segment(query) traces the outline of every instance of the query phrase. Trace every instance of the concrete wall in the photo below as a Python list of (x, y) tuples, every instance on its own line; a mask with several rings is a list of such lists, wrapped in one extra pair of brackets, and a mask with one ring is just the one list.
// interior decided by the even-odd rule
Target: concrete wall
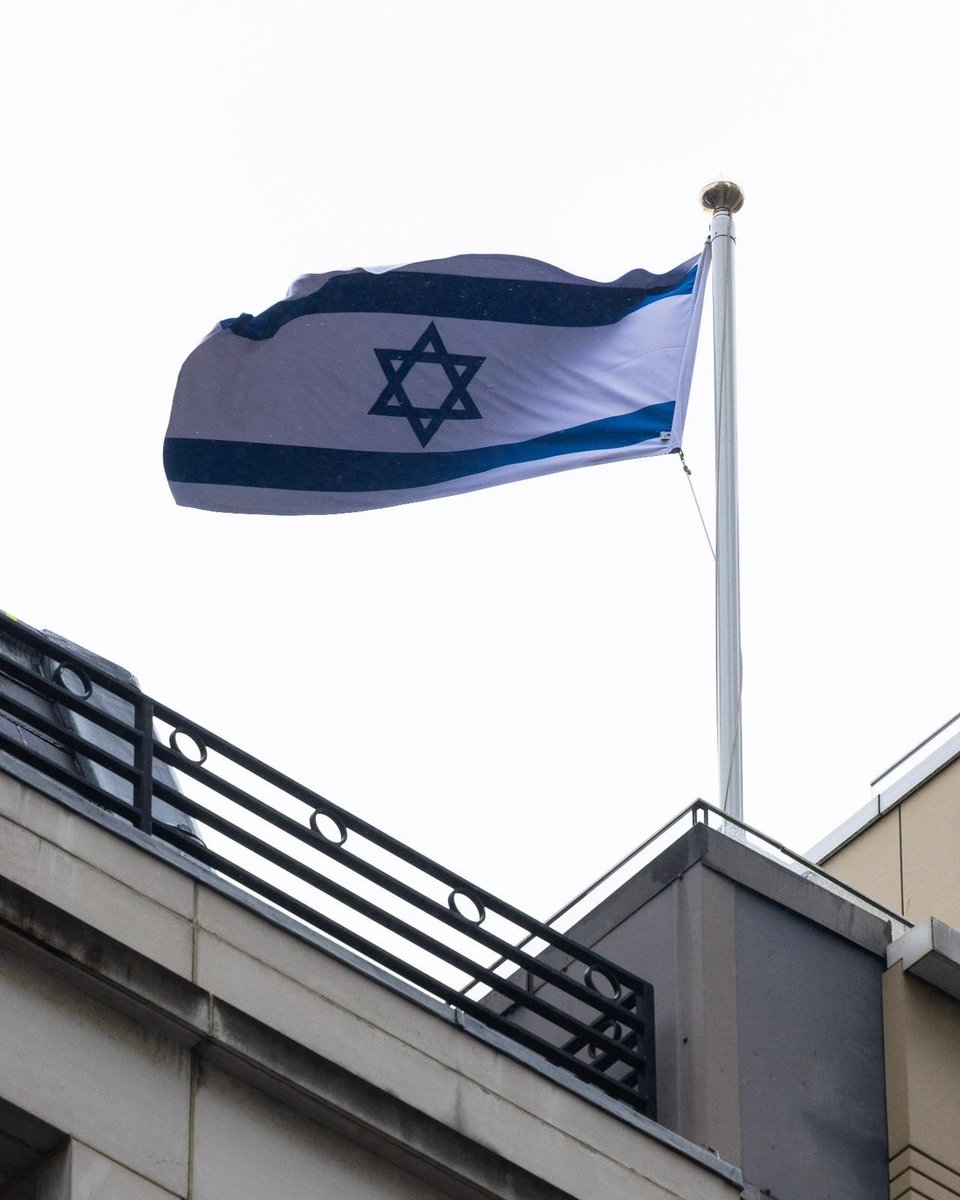
[(207, 1066), (198, 1080), (193, 1118), (190, 1190), (169, 1190), (75, 1138), (6, 1190), (0, 1192), (1, 1200), (172, 1200), (189, 1194), (193, 1200), (230, 1200), (255, 1196), (277, 1200), (383, 1200), (439, 1200), (452, 1192), (434, 1188), (387, 1160), (338, 1135), (233, 1076)]
[(118, 836), (120, 822), (91, 810), (87, 818), (0, 773), (0, 1099), (63, 1135), (57, 1149), (7, 1189), (19, 1200), (154, 1200), (173, 1196), (201, 1200), (398, 1197), (528, 1200), (729, 1200), (740, 1193), (738, 1172), (484, 1030), (436, 1003), (329, 949), (321, 937), (268, 919), (266, 909), (174, 854), (148, 854), (136, 832)]
[[(0, 1064), (0, 1085), (9, 1101), (70, 1133), (69, 1155), (57, 1154), (36, 1172), (38, 1195), (48, 1200), (159, 1200), (190, 1195), (193, 1200), (238, 1200), (243, 1197), (300, 1200), (306, 1195), (335, 1200), (378, 1200), (386, 1194), (399, 1200), (439, 1200), (451, 1193), (417, 1178), (385, 1158), (208, 1062), (180, 1042), (175, 1030), (164, 1033), (51, 972), (49, 964), (35, 954), (21, 955), (8, 942), (4, 947), (0, 980)], [(31, 1195), (27, 1181), (9, 1194), (21, 1200)]]
[(740, 1166), (747, 1183), (782, 1200), (873, 1200), (885, 1190), (887, 1161), (881, 985), (889, 927), (883, 922), (741, 844), (701, 825), (689, 832), (574, 928), (573, 935), (653, 984), (655, 990), (659, 1121)]
[(780, 1199), (869, 1200), (882, 1194), (886, 1179), (887, 1148), (883, 1058), (884, 1041), (881, 984), (884, 962), (874, 954), (745, 888), (736, 888), (736, 919), (740, 1118), (743, 1150), (741, 1165), (746, 1179)]
[(694, 861), (632, 913), (608, 930), (592, 930), (594, 948), (613, 962), (620, 962), (653, 985), (655, 1000), (658, 1120), (683, 1136), (708, 1148), (727, 1161), (742, 1163), (737, 1093), (736, 980), (734, 969), (733, 923), (730, 919), (730, 883)]

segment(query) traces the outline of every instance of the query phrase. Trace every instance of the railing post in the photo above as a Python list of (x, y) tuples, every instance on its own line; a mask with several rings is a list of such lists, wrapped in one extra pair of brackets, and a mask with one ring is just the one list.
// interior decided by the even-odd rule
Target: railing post
[(153, 791), (153, 701), (149, 696), (141, 696), (135, 707), (135, 727), (138, 735), (134, 747), (134, 766), (139, 775), (134, 788), (134, 806), (137, 812), (136, 823), (139, 829), (148, 834), (152, 834), (153, 816), (152, 807)]

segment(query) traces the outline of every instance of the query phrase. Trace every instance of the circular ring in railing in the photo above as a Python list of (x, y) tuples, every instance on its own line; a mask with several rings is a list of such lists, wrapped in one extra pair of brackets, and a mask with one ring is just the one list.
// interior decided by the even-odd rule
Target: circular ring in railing
[[(54, 669), (52, 675), (52, 681), (65, 692), (82, 699), (88, 699), (92, 696), (93, 684), (83, 670), (73, 662), (65, 660)], [(70, 685), (68, 681), (71, 677), (81, 686), (79, 691)]]
[[(485, 907), (479, 898), (471, 892), (456, 887), (448, 896), (448, 906), (452, 912), (475, 924), (482, 924), (485, 919), (486, 913)], [(461, 902), (465, 902), (466, 907), (461, 907)]]
[[(624, 1035), (624, 1028), (618, 1021), (608, 1017), (596, 1026), (596, 1031), (613, 1041), (620, 1042)], [(608, 1052), (605, 1048), (594, 1043), (588, 1043), (587, 1051), (590, 1058), (595, 1059)]]
[[(169, 735), (169, 747), (186, 760), (196, 765), (202, 765), (207, 759), (207, 748), (203, 741), (193, 732), (182, 727), (175, 727)], [(186, 746), (181, 744), (181, 739), (185, 739), (189, 745)], [(190, 745), (195, 752), (190, 752)]]
[[(601, 966), (593, 964), (587, 967), (584, 973), (584, 984), (589, 988), (610, 1001), (618, 1001), (622, 993), (621, 985), (609, 970)], [(598, 980), (602, 980), (607, 986), (609, 993), (599, 985)]]
[[(310, 816), (309, 823), (313, 832), (324, 841), (336, 846), (341, 846), (346, 842), (348, 830), (340, 817), (330, 810), (325, 808), (317, 808)], [(337, 834), (333, 837), (320, 826), (321, 819), (333, 826)]]

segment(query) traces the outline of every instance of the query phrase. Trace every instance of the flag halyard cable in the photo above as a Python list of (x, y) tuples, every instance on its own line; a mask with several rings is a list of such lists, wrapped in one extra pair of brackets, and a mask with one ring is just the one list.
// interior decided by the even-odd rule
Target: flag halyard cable
[(700, 520), (712, 558), (716, 561), (716, 553), (692, 479), (692, 472), (687, 464), (683, 451), (679, 449), (677, 452)]

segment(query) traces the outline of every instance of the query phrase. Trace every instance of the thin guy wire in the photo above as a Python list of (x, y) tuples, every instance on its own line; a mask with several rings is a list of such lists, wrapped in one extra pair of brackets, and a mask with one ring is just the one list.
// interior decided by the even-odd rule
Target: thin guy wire
[(702, 510), (692, 480), (692, 472), (687, 464), (682, 450), (678, 450), (679, 458), (686, 476), (687, 480), (697, 511), (712, 557), (716, 562), (716, 554)]

